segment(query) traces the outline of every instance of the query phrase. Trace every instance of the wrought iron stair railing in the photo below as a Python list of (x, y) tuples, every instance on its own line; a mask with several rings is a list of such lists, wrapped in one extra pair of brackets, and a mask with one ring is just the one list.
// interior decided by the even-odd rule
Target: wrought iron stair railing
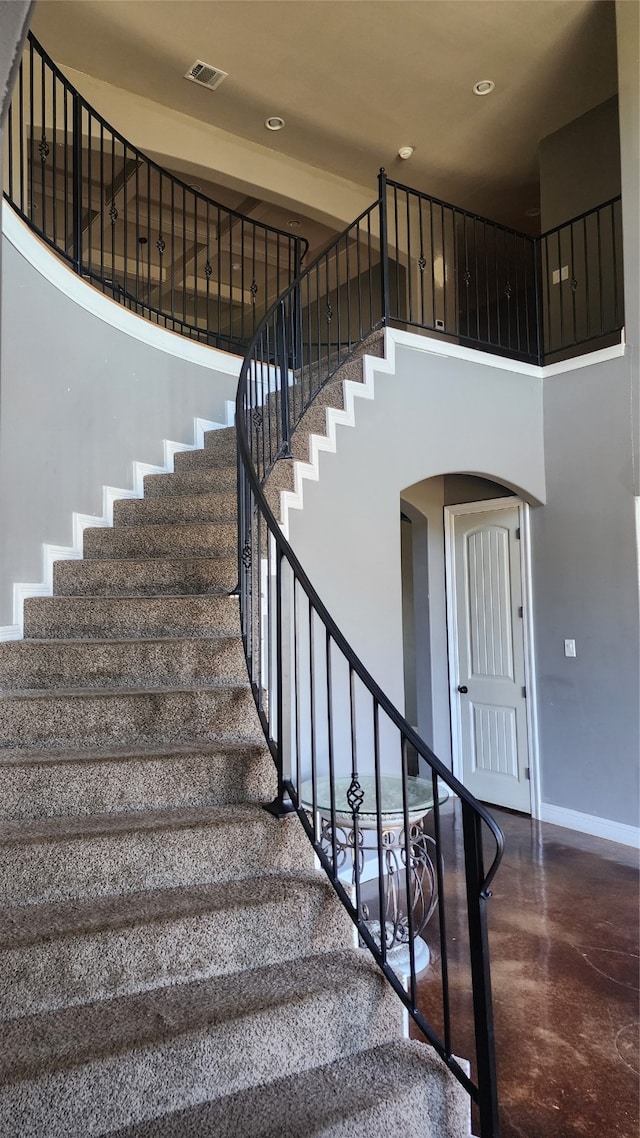
[[(497, 1138), (499, 1131), (486, 910), (492, 880), (502, 856), (504, 836), (489, 812), (458, 782), (381, 690), (328, 612), (270, 509), (266, 494), (268, 478), (279, 460), (290, 457), (292, 433), (319, 391), (375, 330), (390, 322), (388, 272), (384, 262), (385, 182), (381, 175), (381, 196), (281, 296), (257, 331), (242, 367), (237, 400), (240, 609), (243, 640), (252, 691), (278, 776), (278, 795), (271, 808), (277, 815), (295, 810), (333, 887), (355, 923), (361, 943), (371, 952), (412, 1018), (477, 1105), (481, 1138)], [(444, 860), (442, 804), (448, 795), (457, 795), (462, 825), (462, 867)], [(462, 875), (467, 916), (467, 964), (453, 951), (448, 926)], [(431, 969), (425, 991), (419, 987), (421, 933), (426, 929), (439, 964)], [(485, 838), (491, 845), (489, 869), (485, 869)], [(470, 990), (472, 1007), (459, 1010)], [(460, 1056), (472, 1057), (468, 1073)]]

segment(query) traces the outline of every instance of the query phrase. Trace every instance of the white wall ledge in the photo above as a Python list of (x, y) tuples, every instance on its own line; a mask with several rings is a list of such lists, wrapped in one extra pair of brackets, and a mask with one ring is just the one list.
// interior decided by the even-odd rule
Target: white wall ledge
[(123, 305), (105, 295), (69, 268), (49, 246), (38, 238), (7, 203), (2, 201), (2, 233), (20, 255), (51, 284), (90, 314), (129, 336), (151, 347), (185, 361), (238, 377), (242, 363), (242, 357), (213, 348), (162, 327), (132, 312)]
[(479, 349), (467, 347), (426, 334), (414, 333), (387, 327), (385, 331), (386, 356), (398, 346), (414, 349), (440, 356), (457, 359), (510, 372), (517, 375), (545, 379), (567, 372), (577, 370), (624, 356), (626, 348), (623, 330), (621, 343), (605, 348), (590, 352), (553, 364), (541, 366), (516, 360)]

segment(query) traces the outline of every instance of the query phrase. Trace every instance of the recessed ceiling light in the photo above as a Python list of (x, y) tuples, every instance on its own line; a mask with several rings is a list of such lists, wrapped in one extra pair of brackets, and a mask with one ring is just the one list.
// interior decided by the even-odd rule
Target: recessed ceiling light
[(200, 192), (201, 188), (202, 187), (198, 184), (194, 183), (192, 184), (188, 184), (188, 188), (195, 192)]
[(398, 155), (401, 159), (406, 160), (410, 158), (414, 152), (414, 148), (411, 146), (401, 146), (398, 151)]
[(232, 263), (232, 269), (235, 270), (240, 270), (242, 266), (241, 263), (237, 262), (236, 263)]
[(540, 212), (541, 212), (539, 207), (531, 207), (525, 211), (525, 216), (530, 218), (534, 218), (540, 216)]
[(475, 95), (482, 96), (487, 95), (493, 91), (495, 87), (495, 83), (490, 80), (482, 80), (474, 84), (473, 88), (473, 92)]
[(297, 219), (289, 219), (286, 224), (290, 228), (299, 228), (302, 224), (301, 220)]
[(285, 120), (279, 116), (271, 116), (266, 119), (264, 124), (266, 128), (272, 131), (278, 131), (284, 128), (285, 124)]

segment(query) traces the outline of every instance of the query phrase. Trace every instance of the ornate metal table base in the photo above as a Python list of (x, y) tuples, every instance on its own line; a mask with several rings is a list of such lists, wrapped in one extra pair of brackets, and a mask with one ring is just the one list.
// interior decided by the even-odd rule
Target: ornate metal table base
[[(381, 928), (384, 929), (385, 945), (390, 950), (397, 946), (408, 944), (410, 935), (407, 892), (407, 845), (409, 850), (409, 884), (413, 937), (419, 937), (424, 930), (437, 904), (437, 875), (430, 851), (436, 850), (434, 839), (424, 832), (423, 823), (423, 819), (410, 821), (408, 844), (403, 826), (386, 824), (382, 831), (381, 859), (378, 855), (378, 831), (365, 821), (359, 821), (356, 846), (356, 829), (342, 822), (335, 825), (336, 869), (342, 868), (349, 857), (353, 863), (352, 882), (362, 881), (367, 851), (373, 854), (372, 862), (377, 872), (382, 868), (384, 912), (375, 919), (368, 902), (361, 902), (361, 913), (369, 925), (376, 940), (380, 940)], [(332, 855), (334, 834), (330, 819), (322, 816), (320, 837), (327, 854)], [(373, 902), (379, 909), (379, 891), (376, 883), (376, 896)]]

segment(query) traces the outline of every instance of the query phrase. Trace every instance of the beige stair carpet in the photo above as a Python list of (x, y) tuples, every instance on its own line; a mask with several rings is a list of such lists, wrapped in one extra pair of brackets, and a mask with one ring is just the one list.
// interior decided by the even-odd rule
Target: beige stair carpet
[[(55, 564), (54, 595), (25, 602), (25, 641), (0, 644), (0, 889), (3, 917), (0, 933), (0, 1137), (5, 1138), (217, 1136), (349, 1136), (398, 1130), (408, 1138), (460, 1138), (469, 1131), (467, 1098), (429, 1047), (401, 1039), (400, 1003), (367, 954), (353, 946), (352, 926), (325, 878), (316, 871), (311, 847), (296, 816), (278, 822), (261, 808), (275, 793), (275, 774), (251, 699), (240, 638), (235, 581), (235, 434), (231, 428), (210, 434), (202, 451), (176, 454), (176, 473), (146, 478), (144, 500), (116, 503), (113, 529), (86, 530), (83, 560)], [(295, 438), (295, 454), (304, 454), (305, 429), (319, 430), (330, 398), (341, 399), (339, 381), (327, 388)]]

